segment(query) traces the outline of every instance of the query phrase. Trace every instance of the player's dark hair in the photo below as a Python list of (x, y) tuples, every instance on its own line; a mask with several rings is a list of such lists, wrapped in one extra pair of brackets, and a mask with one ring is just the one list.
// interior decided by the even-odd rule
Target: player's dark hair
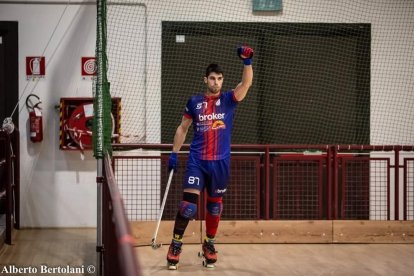
[(214, 63), (210, 64), (206, 69), (206, 74), (205, 76), (207, 77), (213, 72), (217, 74), (221, 74), (224, 75), (223, 71), (219, 65)]

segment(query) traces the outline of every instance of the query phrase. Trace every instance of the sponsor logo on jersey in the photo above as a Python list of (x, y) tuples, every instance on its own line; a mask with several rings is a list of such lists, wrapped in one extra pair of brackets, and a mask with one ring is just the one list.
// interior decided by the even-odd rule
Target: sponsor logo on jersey
[(220, 99), (218, 99), (215, 104), (216, 106), (220, 106), (220, 103), (221, 105)]
[(197, 127), (196, 130), (198, 132), (205, 132), (209, 130), (210, 128), (210, 126), (209, 125), (205, 126)]
[(218, 121), (214, 121), (213, 125), (212, 123), (212, 128), (213, 130), (220, 129), (225, 129), (226, 127), (225, 123), (221, 120), (216, 120)]
[(215, 192), (216, 193), (218, 194), (225, 193), (227, 189), (216, 189)]
[(210, 121), (213, 120), (220, 120), (224, 119), (224, 117), (225, 113), (213, 113), (211, 114), (204, 114), (206, 115), (199, 114), (199, 120), (200, 122), (208, 120)]

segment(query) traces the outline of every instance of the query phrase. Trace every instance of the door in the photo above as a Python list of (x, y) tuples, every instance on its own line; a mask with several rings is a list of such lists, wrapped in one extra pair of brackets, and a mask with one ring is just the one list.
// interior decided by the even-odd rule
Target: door
[[(4, 21), (0, 21), (0, 120), (0, 124), (2, 124), (4, 119), (11, 116), (14, 109), (18, 103), (18, 22)], [(12, 118), (15, 127), (18, 127), (18, 109), (16, 109)]]

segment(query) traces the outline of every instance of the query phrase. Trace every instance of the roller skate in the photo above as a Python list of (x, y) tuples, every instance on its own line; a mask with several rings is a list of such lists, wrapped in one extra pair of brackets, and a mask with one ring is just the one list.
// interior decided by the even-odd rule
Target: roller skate
[(197, 255), (202, 258), (203, 258), (203, 266), (207, 268), (214, 268), (217, 260), (217, 252), (215, 249), (214, 244), (214, 240), (208, 240), (210, 241), (205, 240), (202, 247), (202, 251)]
[(182, 242), (180, 242), (173, 240), (170, 245), (167, 256), (167, 265), (169, 270), (177, 270), (178, 267), (179, 257), (182, 250), (181, 248), (182, 246)]

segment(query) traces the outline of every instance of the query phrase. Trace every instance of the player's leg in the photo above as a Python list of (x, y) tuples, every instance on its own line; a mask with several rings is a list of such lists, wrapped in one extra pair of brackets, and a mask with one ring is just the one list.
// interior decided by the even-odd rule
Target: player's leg
[(203, 252), (205, 259), (206, 257), (207, 264), (211, 264), (217, 262), (217, 256), (214, 244), (216, 235), (220, 220), (223, 208), (223, 202), (222, 198), (226, 191), (229, 177), (230, 159), (226, 159), (224, 160), (212, 161), (211, 172), (211, 183), (207, 183), (207, 203), (206, 210), (207, 208), (206, 221), (206, 237), (203, 244)]
[(183, 241), (183, 237), (190, 220), (196, 216), (197, 212), (197, 207), (200, 190), (204, 188), (204, 176), (202, 171), (199, 166), (197, 161), (189, 158), (185, 175), (185, 179), (183, 185), (184, 190), (183, 197), (178, 210), (175, 221), (173, 233), (173, 238), (168, 251), (167, 258), (169, 269), (176, 269), (176, 266), (179, 261), (179, 258)]
[(217, 254), (214, 243), (215, 241), (215, 237), (218, 228), (222, 210), (222, 197), (211, 197), (208, 194), (207, 198), (207, 202), (206, 225), (206, 236), (202, 248), (205, 259), (206, 257), (207, 264), (211, 264), (217, 262)]
[(179, 209), (176, 216), (174, 228), (173, 233), (173, 238), (170, 245), (167, 256), (167, 260), (169, 265), (169, 269), (176, 269), (176, 265), (178, 264), (181, 251), (182, 251), (183, 236), (186, 229), (190, 220), (196, 215), (197, 211), (197, 206), (199, 195), (195, 193), (184, 192), (183, 199), (180, 204)]

